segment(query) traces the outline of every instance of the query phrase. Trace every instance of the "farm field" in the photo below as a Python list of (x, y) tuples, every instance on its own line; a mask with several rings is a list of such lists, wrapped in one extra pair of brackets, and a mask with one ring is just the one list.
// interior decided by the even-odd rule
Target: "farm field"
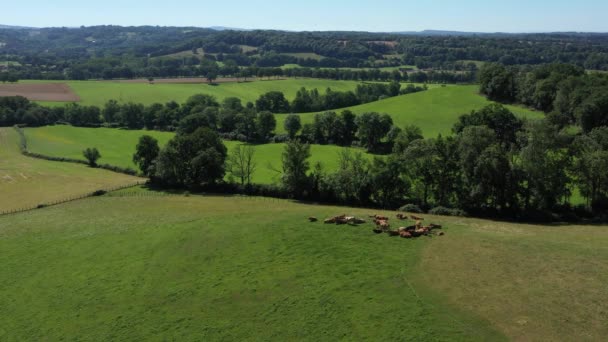
[[(449, 135), (454, 124), (460, 115), (467, 114), (473, 110), (480, 109), (492, 102), (477, 93), (478, 86), (472, 85), (470, 86), (458, 86), (436, 87), (423, 92), (399, 96), (348, 108), (358, 115), (367, 112), (374, 112), (387, 113), (391, 115), (395, 125), (401, 127), (412, 124), (419, 126), (426, 137), (435, 137), (439, 134)], [(505, 106), (519, 116), (532, 119), (544, 117), (543, 113), (516, 106)], [(286, 115), (277, 115), (277, 128), (279, 132), (284, 132), (283, 126)], [(314, 113), (300, 114), (303, 123), (313, 123)]]
[(246, 339), (253, 336), (260, 339), (313, 340), (510, 340), (601, 340), (607, 333), (608, 230), (598, 226), (539, 226), (502, 223), (473, 219), (424, 216), (428, 221), (444, 225), (446, 236), (411, 240), (372, 234), (370, 223), (356, 227), (307, 223), (307, 216), (325, 217), (344, 212), (360, 216), (368, 215), (370, 210), (310, 205), (281, 200), (246, 197), (168, 195), (143, 189), (124, 191), (21, 214), (0, 217), (0, 263), (0, 297), (12, 299), (0, 307), (0, 340), (143, 340), (152, 339), (207, 340)]
[[(159, 145), (163, 146), (173, 137), (173, 133), (138, 130), (123, 130), (104, 128), (80, 128), (69, 126), (60, 125), (35, 128), (29, 128), (25, 130), (29, 151), (51, 156), (75, 158), (84, 160), (81, 152), (88, 147), (97, 147), (102, 155), (98, 163), (137, 169), (132, 160), (132, 156), (139, 138), (145, 134), (153, 136), (159, 141)], [(281, 156), (285, 144), (265, 144), (256, 146), (256, 156), (257, 168), (252, 180), (257, 183), (268, 184), (277, 182), (280, 176), (275, 170), (281, 170)], [(335, 146), (311, 145), (311, 166), (318, 162), (322, 164), (324, 169), (332, 171), (338, 169), (338, 153), (344, 148)], [(230, 152), (240, 142), (226, 141), (224, 143)], [(372, 158), (370, 154), (365, 154), (368, 158)], [(359, 150), (351, 148), (352, 152)]]
[[(260, 95), (270, 91), (282, 91), (289, 100), (293, 99), (300, 88), (305, 87), (309, 89), (317, 88), (323, 92), (329, 87), (333, 90), (340, 91), (354, 90), (360, 82), (354, 81), (338, 81), (314, 79), (289, 79), (285, 80), (269, 80), (235, 83), (223, 83), (215, 85), (203, 84), (175, 84), (161, 83), (157, 84), (137, 83), (132, 83), (120, 81), (64, 81), (81, 99), (80, 104), (102, 106), (109, 100), (113, 99), (123, 103), (130, 102), (148, 104), (172, 102), (185, 103), (190, 96), (203, 93), (215, 96), (220, 101), (227, 97), (239, 97), (244, 104), (250, 101), (254, 102)], [(43, 81), (20, 81), (24, 84), (30, 84), (49, 83)], [(42, 102), (46, 105), (62, 105), (62, 102)]]
[(13, 128), (0, 128), (0, 211), (6, 211), (29, 207), (88, 193), (101, 189), (111, 188), (134, 183), (142, 179), (99, 169), (91, 169), (86, 166), (69, 163), (54, 162), (26, 157), (21, 154), (18, 147), (19, 139), (18, 135)]

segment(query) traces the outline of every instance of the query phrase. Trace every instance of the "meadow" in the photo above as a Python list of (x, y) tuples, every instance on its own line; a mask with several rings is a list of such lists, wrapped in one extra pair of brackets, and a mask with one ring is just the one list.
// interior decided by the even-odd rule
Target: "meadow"
[(34, 206), (85, 194), (101, 189), (105, 189), (134, 183), (142, 179), (99, 169), (92, 169), (84, 165), (54, 162), (26, 157), (21, 154), (18, 147), (19, 138), (14, 128), (0, 128), (0, 211), (7, 211)]
[[(393, 119), (395, 125), (402, 127), (413, 124), (421, 128), (426, 137), (435, 137), (439, 134), (450, 135), (452, 127), (460, 115), (469, 113), (473, 110), (480, 109), (493, 102), (478, 94), (478, 85), (461, 86), (433, 87), (426, 91), (394, 97), (348, 108), (358, 115), (367, 112), (389, 113)], [(518, 116), (532, 119), (537, 118), (542, 118), (545, 114), (521, 107), (508, 105), (507, 107)], [(277, 128), (278, 132), (284, 132), (283, 126), (286, 115), (277, 115)], [(312, 123), (315, 113), (299, 114), (303, 123)]]
[[(51, 156), (72, 158), (85, 160), (81, 152), (88, 147), (97, 147), (102, 156), (99, 163), (131, 168), (136, 169), (136, 165), (131, 161), (139, 138), (143, 135), (151, 135), (159, 141), (159, 145), (163, 146), (173, 137), (173, 133), (138, 130), (124, 130), (104, 128), (79, 128), (62, 125), (25, 129), (29, 151)], [(281, 170), (281, 157), (285, 144), (264, 144), (262, 145), (255, 145), (257, 169), (253, 176), (253, 182), (264, 184), (277, 183), (280, 179), (280, 173), (275, 170)], [(312, 166), (318, 162), (322, 165), (325, 170), (332, 171), (338, 169), (338, 153), (344, 148), (331, 145), (312, 145), (310, 162)], [(229, 152), (236, 146), (242, 143), (232, 141), (223, 141)], [(349, 147), (352, 152), (363, 151)], [(364, 153), (367, 158), (372, 159), (371, 155)]]
[[(243, 103), (254, 102), (261, 95), (270, 91), (280, 91), (284, 93), (287, 99), (292, 100), (301, 86), (309, 89), (318, 88), (322, 93), (328, 88), (337, 91), (343, 91), (354, 90), (360, 82), (354, 81), (340, 81), (313, 79), (288, 79), (284, 80), (261, 80), (236, 83), (223, 83), (212, 85), (204, 83), (200, 84), (167, 84), (129, 83), (117, 81), (64, 81), (81, 98), (80, 104), (102, 106), (108, 101), (113, 99), (123, 103), (131, 102), (149, 105), (155, 103), (163, 103), (174, 101), (184, 104), (190, 96), (203, 93), (214, 96), (220, 101), (228, 97), (236, 97), (241, 99)], [(61, 102), (41, 102), (42, 104), (54, 106), (65, 104)], [(40, 83), (46, 83), (43, 81), (20, 81), (25, 84)]]
[(443, 224), (446, 236), (411, 240), (372, 234), (370, 223), (356, 227), (308, 223), (307, 216), (325, 217), (343, 212), (365, 217), (371, 210), (316, 205), (253, 197), (171, 195), (150, 190), (124, 190), (104, 196), (0, 218), (0, 298), (10, 298), (0, 306), (0, 340), (240, 340), (253, 338), (261, 340), (442, 340), (459, 341), (542, 340), (601, 340), (607, 333), (608, 230), (598, 226), (533, 226), (472, 219), (424, 216), (428, 222)]

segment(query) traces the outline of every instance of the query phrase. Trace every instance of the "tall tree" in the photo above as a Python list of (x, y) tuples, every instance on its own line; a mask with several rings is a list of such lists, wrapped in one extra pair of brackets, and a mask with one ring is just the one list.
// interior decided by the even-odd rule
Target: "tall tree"
[(137, 164), (141, 171), (144, 175), (148, 175), (153, 174), (153, 170), (151, 170), (151, 165), (152, 167), (154, 161), (158, 156), (160, 149), (158, 144), (158, 140), (149, 135), (145, 135), (140, 137), (137, 145), (135, 154), (133, 156), (133, 162)]
[(298, 132), (302, 127), (300, 116), (295, 114), (292, 114), (287, 116), (284, 122), (284, 128), (287, 132), (290, 138), (290, 139), (294, 139), (296, 135)]
[(283, 168), (282, 182), (287, 191), (292, 195), (296, 197), (304, 195), (309, 186), (309, 181), (307, 173), (310, 168), (309, 159), (311, 155), (310, 150), (310, 145), (302, 143), (297, 140), (290, 140), (285, 146), (282, 156), (282, 170)]
[(227, 169), (230, 174), (240, 180), (241, 185), (250, 184), (252, 176), (257, 168), (257, 164), (255, 161), (255, 148), (250, 145), (239, 145), (235, 146), (228, 157), (227, 162)]

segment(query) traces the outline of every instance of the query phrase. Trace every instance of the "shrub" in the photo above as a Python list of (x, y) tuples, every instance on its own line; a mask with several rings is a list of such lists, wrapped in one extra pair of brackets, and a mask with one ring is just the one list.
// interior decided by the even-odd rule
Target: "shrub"
[(277, 143), (283, 143), (289, 141), (289, 135), (285, 134), (278, 134), (273, 137), (272, 142)]
[(463, 210), (459, 209), (453, 209), (439, 206), (434, 208), (429, 211), (429, 214), (433, 215), (444, 216), (466, 216), (466, 214)]
[(93, 191), (92, 196), (102, 196), (106, 194), (108, 192), (104, 190), (98, 190), (94, 192)]
[(406, 204), (398, 209), (398, 211), (404, 212), (415, 213), (423, 213), (423, 211), (418, 205), (412, 204)]

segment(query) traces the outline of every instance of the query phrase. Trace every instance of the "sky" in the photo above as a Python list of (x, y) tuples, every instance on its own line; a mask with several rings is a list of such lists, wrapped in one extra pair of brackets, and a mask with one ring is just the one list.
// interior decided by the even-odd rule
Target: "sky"
[(139, 1), (121, 0), (88, 1), (84, 0), (31, 0), (27, 1), (11, 1), (1, 6), (0, 24), (37, 27), (64, 26), (68, 27), (102, 25), (138, 26), (143, 25), (212, 27), (221, 26), (250, 29), (274, 29), (300, 31), (315, 31), (336, 30), (385, 32), (402, 31), (418, 31), (427, 29), (478, 32), (550, 32), (561, 31), (608, 32), (608, 0), (513, 0), (509, 1), (481, 0), (375, 0), (371, 1), (355, 0), (302, 0), (298, 1), (216, 0)]

